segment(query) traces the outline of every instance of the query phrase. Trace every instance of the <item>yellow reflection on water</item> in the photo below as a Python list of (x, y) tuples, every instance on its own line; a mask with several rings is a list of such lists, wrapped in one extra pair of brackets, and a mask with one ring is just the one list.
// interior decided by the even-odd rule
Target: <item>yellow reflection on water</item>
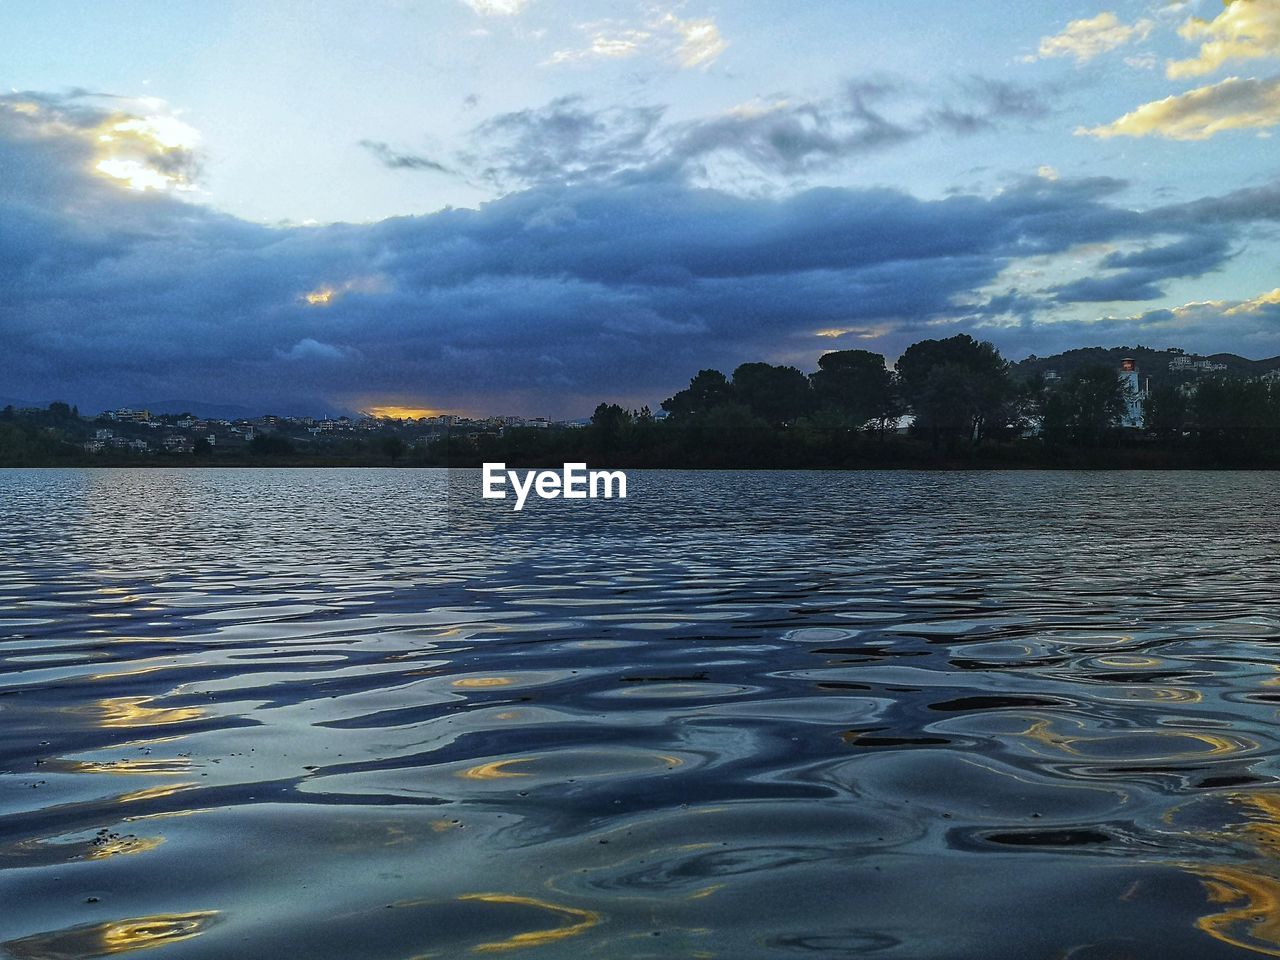
[(68, 772), (98, 774), (131, 775), (179, 775), (192, 772), (194, 764), (189, 758), (148, 759), (139, 758), (113, 761), (65, 761), (58, 768)]
[(466, 779), (484, 780), (530, 776), (531, 774), (523, 772), (511, 771), (506, 768), (514, 764), (532, 762), (539, 758), (533, 757), (494, 761), (474, 766), (460, 772), (459, 776)]
[(217, 915), (217, 910), (179, 914), (161, 914), (133, 920), (120, 921), (105, 925), (103, 936), (106, 953), (113, 954), (155, 947), (192, 938), (199, 934), (210, 919)]
[(1280, 797), (1262, 792), (1235, 794), (1228, 799), (1244, 809), (1247, 819), (1243, 824), (1234, 824), (1212, 834), (1216, 838), (1246, 845), (1257, 852), (1257, 860), (1241, 864), (1215, 865), (1194, 864), (1186, 867), (1204, 882), (1209, 902), (1225, 908), (1196, 920), (1196, 927), (1219, 941), (1260, 954), (1280, 957), (1280, 864), (1275, 857), (1280, 847)]
[[(1163, 740), (1191, 742), (1205, 745), (1208, 749), (1203, 751), (1179, 750), (1170, 749), (1157, 757), (1127, 757), (1117, 756), (1110, 759), (1171, 760), (1188, 756), (1213, 757), (1234, 754), (1257, 748), (1257, 742), (1241, 736), (1232, 737), (1192, 730), (1166, 730), (1136, 729), (1095, 736), (1058, 732), (1050, 719), (1034, 720), (1029, 728), (1016, 735), (1072, 756), (1090, 756), (1080, 747), (1092, 744), (1105, 744), (1136, 736), (1159, 738)], [(1082, 721), (1073, 719), (1068, 722), (1081, 729), (1085, 728)]]
[(1222, 942), (1261, 954), (1280, 957), (1280, 879), (1239, 868), (1223, 866), (1197, 869), (1207, 889), (1209, 902), (1220, 904), (1240, 904), (1196, 921), (1197, 928)]
[(203, 719), (207, 714), (200, 707), (183, 707), (167, 708), (146, 706), (156, 698), (150, 697), (121, 697), (99, 700), (92, 708), (97, 715), (99, 724), (106, 728), (129, 728), (157, 726)]
[(165, 665), (152, 665), (148, 666), (89, 675), (88, 680), (95, 681), (110, 680), (119, 678), (139, 676), (160, 671), (169, 668)]
[(164, 842), (164, 837), (118, 837), (96, 842), (87, 855), (88, 860), (101, 860), (116, 856), (141, 854), (154, 849)]
[(463, 901), (477, 901), (487, 903), (527, 906), (553, 913), (572, 922), (568, 925), (517, 934), (505, 940), (479, 944), (471, 948), (473, 953), (499, 952), (543, 945), (579, 935), (598, 924), (601, 918), (599, 913), (592, 911), (559, 905), (535, 898), (496, 893), (464, 894), (457, 899)]
[(157, 947), (190, 939), (202, 933), (220, 911), (199, 911), (197, 912), (161, 914), (108, 922), (91, 926), (40, 934), (8, 942), (2, 945), (14, 957), (24, 960), (61, 960), (65, 958), (87, 958), (107, 956)]
[(716, 883), (700, 889), (688, 895), (687, 899), (692, 900), (704, 899), (711, 896), (726, 886), (724, 883)]
[(510, 685), (515, 682), (513, 678), (501, 676), (485, 677), (464, 678), (453, 681), (453, 687), (468, 689), (499, 687)]
[(114, 802), (121, 803), (128, 803), (139, 802), (166, 797), (184, 790), (191, 789), (197, 785), (193, 782), (187, 782), (153, 787), (139, 790), (117, 796)]

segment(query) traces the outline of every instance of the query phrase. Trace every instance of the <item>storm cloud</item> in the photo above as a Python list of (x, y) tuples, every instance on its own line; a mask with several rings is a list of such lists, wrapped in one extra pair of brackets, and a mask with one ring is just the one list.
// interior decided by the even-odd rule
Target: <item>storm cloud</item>
[[(87, 409), (158, 396), (281, 410), (348, 408), (381, 400), (409, 399), (435, 407), (580, 415), (601, 399), (655, 403), (700, 368), (769, 357), (810, 364), (822, 350), (852, 342), (894, 354), (913, 339), (963, 329), (1021, 344), (1030, 332), (980, 329), (998, 309), (1015, 307), (1023, 317), (1072, 297), (1070, 284), (991, 295), (990, 288), (1012, 264), (1089, 245), (1116, 245), (1095, 265), (1098, 276), (1114, 278), (1114, 299), (1144, 299), (1169, 278), (1200, 275), (1228, 258), (1241, 214), (1229, 197), (1221, 199), (1217, 221), (1192, 222), (1185, 209), (1132, 210), (1122, 204), (1125, 183), (1112, 179), (1023, 179), (994, 194), (923, 200), (893, 189), (816, 188), (778, 196), (743, 196), (694, 186), (682, 177), (634, 176), (613, 160), (568, 181), (537, 182), (473, 209), (454, 209), (366, 224), (270, 227), (223, 215), (176, 189), (144, 189), (101, 168), (101, 124), (128, 122), (105, 106), (80, 100), (17, 94), (0, 98), (0, 162), (10, 174), (0, 181), (0, 331), (8, 354), (0, 395), (69, 399)], [(547, 167), (583, 152), (622, 158), (646, 140), (659, 116), (626, 110), (601, 119), (570, 100), (547, 114), (497, 122), (494, 135), (540, 138), (553, 145), (523, 154)], [(1271, 313), (1248, 314), (1251, 331)], [(1218, 322), (1238, 322), (1224, 308)]]

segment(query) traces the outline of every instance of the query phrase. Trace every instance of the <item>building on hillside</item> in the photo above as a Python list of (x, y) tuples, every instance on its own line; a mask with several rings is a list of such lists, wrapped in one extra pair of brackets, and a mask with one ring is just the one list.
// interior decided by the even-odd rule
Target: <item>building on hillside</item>
[(1193, 373), (1197, 374), (1223, 372), (1228, 369), (1226, 364), (1205, 359), (1195, 360), (1185, 355), (1179, 355), (1168, 361), (1168, 371), (1175, 373)]

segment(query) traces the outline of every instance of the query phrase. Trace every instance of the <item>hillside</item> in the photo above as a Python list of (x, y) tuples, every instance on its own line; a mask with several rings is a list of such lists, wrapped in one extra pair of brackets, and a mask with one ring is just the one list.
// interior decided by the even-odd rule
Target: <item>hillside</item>
[(1093, 347), (1075, 349), (1047, 357), (1031, 356), (1013, 365), (1013, 373), (1020, 378), (1056, 374), (1064, 379), (1082, 367), (1101, 364), (1119, 369), (1122, 359), (1131, 357), (1136, 361), (1140, 376), (1154, 385), (1166, 383), (1182, 383), (1213, 374), (1236, 377), (1255, 377), (1280, 369), (1280, 357), (1254, 360), (1229, 353), (1220, 353), (1206, 356), (1187, 352), (1177, 348), (1159, 350), (1138, 345), (1109, 348)]

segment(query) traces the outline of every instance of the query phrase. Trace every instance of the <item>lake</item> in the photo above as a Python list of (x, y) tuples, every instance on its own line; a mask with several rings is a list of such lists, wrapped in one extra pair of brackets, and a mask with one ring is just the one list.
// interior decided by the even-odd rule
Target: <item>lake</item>
[(479, 470), (0, 470), (0, 954), (21, 960), (101, 957), (152, 947), (155, 958), (293, 957), (374, 960), (470, 956), (644, 958), (1213, 958), (1280, 954), (1280, 489), (1274, 475), (1247, 473), (629, 472), (629, 500), (530, 501), (522, 513), (480, 497)]

